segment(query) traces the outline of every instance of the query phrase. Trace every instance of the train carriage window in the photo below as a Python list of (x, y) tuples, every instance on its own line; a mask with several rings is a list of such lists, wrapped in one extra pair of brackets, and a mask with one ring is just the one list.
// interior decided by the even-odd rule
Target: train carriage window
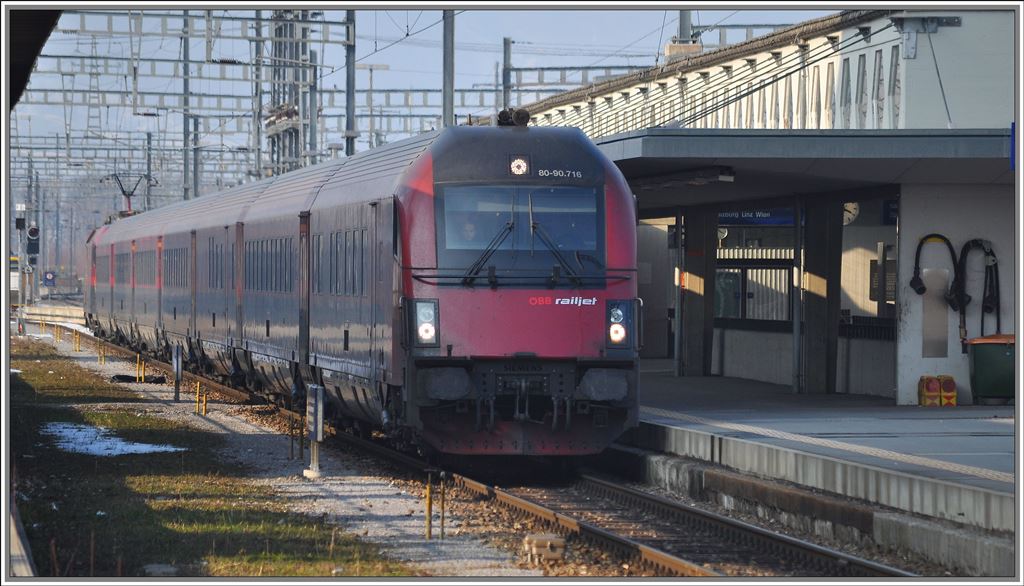
[(269, 265), (268, 242), (267, 240), (261, 240), (260, 243), (259, 257), (260, 273), (260, 291), (266, 291), (270, 288), (268, 286), (269, 278)]
[(362, 228), (359, 232), (359, 297), (365, 296), (367, 292), (367, 272), (370, 267), (370, 252), (367, 245), (367, 228)]
[(286, 239), (287, 246), (286, 247), (287, 260), (286, 267), (286, 290), (290, 292), (294, 290), (294, 276), (293, 272), (294, 258), (293, 238)]
[(250, 241), (248, 244), (248, 253), (245, 268), (246, 275), (249, 285), (250, 290), (256, 290), (256, 273), (257, 267), (255, 259), (255, 242)]
[(310, 248), (310, 285), (313, 293), (320, 293), (320, 269), (321, 261), (320, 256), (321, 252), (320, 247), (320, 235), (314, 234), (311, 241)]
[(383, 279), (383, 260), (384, 242), (377, 242), (377, 252), (375, 264), (376, 269), (377, 281), (382, 283)]
[(354, 230), (346, 231), (346, 253), (345, 260), (346, 264), (345, 281), (345, 286), (344, 293), (350, 296), (354, 294), (355, 278), (354, 274), (355, 264), (356, 239)]
[(351, 270), (352, 266), (351, 257), (351, 251), (353, 250), (352, 239), (352, 232), (347, 230), (344, 232), (343, 267), (343, 280), (339, 294), (349, 295), (351, 292)]
[(277, 282), (276, 291), (286, 291), (285, 275), (286, 269), (285, 263), (287, 262), (285, 250), (285, 239), (279, 238), (277, 241), (277, 256), (276, 279)]
[(338, 277), (338, 270), (337, 265), (338, 261), (337, 246), (338, 233), (330, 233), (330, 238), (328, 251), (329, 259), (328, 279), (326, 285), (326, 292), (331, 293), (336, 293)]
[(279, 252), (280, 244), (279, 239), (273, 239), (269, 241), (270, 252), (269, 257), (269, 272), (268, 270), (269, 284), (268, 288), (271, 292), (279, 290), (279, 274), (280, 256)]
[(392, 250), (394, 258), (400, 261), (400, 240), (399, 219), (399, 210), (397, 199), (393, 201), (392, 210)]
[(285, 247), (285, 239), (281, 238), (277, 240), (277, 266), (276, 270), (277, 284), (276, 291), (285, 291), (286, 289), (285, 275), (286, 271), (286, 263), (287, 261)]

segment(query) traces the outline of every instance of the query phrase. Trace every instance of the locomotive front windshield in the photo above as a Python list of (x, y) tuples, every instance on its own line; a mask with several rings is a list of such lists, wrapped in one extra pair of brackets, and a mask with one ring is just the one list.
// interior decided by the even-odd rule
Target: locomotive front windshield
[(551, 270), (552, 265), (561, 265), (565, 273), (585, 273), (603, 269), (604, 253), (603, 205), (597, 188), (572, 186), (446, 186), (439, 200), (438, 227), (438, 250), (440, 264), (445, 267), (468, 269), (485, 256), (484, 266), (493, 266), (498, 270)]

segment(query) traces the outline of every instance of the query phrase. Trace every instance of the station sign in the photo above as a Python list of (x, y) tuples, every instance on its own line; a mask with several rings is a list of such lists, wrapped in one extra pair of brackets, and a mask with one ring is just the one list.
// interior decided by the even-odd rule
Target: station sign
[(723, 211), (718, 213), (718, 224), (722, 226), (784, 226), (793, 224), (793, 209), (789, 207), (768, 208), (734, 211)]
[(45, 271), (43, 277), (43, 282), (44, 286), (51, 287), (55, 286), (56, 276), (54, 272), (50, 271)]
[(881, 221), (882, 225), (897, 225), (899, 212), (899, 199), (888, 199), (883, 201), (882, 206), (882, 217)]

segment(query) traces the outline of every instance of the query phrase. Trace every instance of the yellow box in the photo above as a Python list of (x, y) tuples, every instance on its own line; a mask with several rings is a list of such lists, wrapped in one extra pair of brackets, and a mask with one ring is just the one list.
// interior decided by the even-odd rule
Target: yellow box
[(935, 376), (925, 375), (920, 377), (918, 385), (919, 406), (939, 407), (953, 406), (957, 406), (957, 392), (955, 379), (949, 375), (939, 375)]

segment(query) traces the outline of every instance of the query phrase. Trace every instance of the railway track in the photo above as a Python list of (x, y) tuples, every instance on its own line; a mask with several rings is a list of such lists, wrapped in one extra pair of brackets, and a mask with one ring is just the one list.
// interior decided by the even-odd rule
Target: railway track
[[(531, 486), (509, 489), (501, 489), (459, 474), (448, 474), (453, 485), (483, 498), (491, 499), (523, 516), (532, 517), (559, 534), (574, 536), (633, 560), (640, 567), (652, 570), (661, 575), (688, 576), (752, 575), (876, 577), (914, 577), (911, 573), (823, 547), (592, 476), (581, 475), (575, 484), (545, 487)], [(415, 473), (424, 474), (434, 469), (428, 462), (374, 442), (340, 432), (328, 426), (327, 432), (335, 439), (388, 460)], [(209, 390), (236, 400), (252, 401), (253, 395), (186, 371), (182, 381), (199, 381)], [(81, 334), (91, 343), (115, 354), (130, 358), (137, 352), (87, 334)], [(148, 358), (148, 365), (171, 374), (171, 364)], [(302, 414), (280, 409), (280, 416), (291, 421), (302, 420)]]
[(510, 490), (515, 494), (565, 514), (611, 530), (632, 540), (727, 575), (779, 576), (909, 577), (913, 574), (777, 533), (749, 524), (592, 476), (582, 475), (574, 486), (552, 488), (525, 487)]

